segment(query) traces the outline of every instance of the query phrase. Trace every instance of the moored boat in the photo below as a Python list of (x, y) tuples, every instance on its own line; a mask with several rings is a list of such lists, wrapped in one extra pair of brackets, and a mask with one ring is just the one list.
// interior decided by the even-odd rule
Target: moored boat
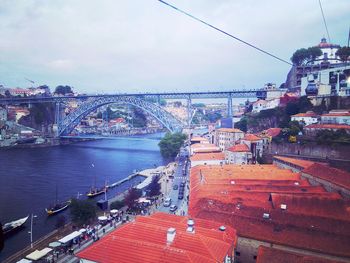
[(91, 188), (89, 192), (87, 193), (87, 197), (91, 197), (90, 198), (97, 196), (101, 194), (103, 194), (107, 191), (107, 187), (104, 187), (99, 189), (95, 188)]
[(29, 217), (29, 214), (28, 216), (11, 222), (5, 223), (2, 228), (4, 236), (5, 235), (6, 235), (19, 229), (22, 227)]
[(66, 209), (71, 203), (71, 200), (69, 200), (61, 203), (57, 203), (54, 205), (48, 208), (45, 208), (46, 211), (48, 215), (52, 215), (62, 211)]

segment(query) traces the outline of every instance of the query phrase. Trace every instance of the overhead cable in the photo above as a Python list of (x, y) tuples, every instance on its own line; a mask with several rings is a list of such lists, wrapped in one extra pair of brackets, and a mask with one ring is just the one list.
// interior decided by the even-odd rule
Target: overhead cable
[(196, 17), (162, 0), (157, 0), (160, 2), (168, 6), (185, 15), (190, 17), (195, 20), (204, 24), (232, 38), (249, 46), (261, 52), (289, 65), (293, 65), (293, 64), (281, 58), (280, 58), (273, 54), (260, 48), (241, 39), (223, 30), (222, 30), (215, 26)]

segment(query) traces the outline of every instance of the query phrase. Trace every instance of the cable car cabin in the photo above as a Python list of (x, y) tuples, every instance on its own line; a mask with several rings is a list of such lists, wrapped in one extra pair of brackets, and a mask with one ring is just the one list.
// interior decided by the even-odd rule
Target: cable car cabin
[(316, 85), (316, 83), (308, 83), (308, 84), (305, 90), (306, 95), (317, 95), (318, 93), (318, 89)]

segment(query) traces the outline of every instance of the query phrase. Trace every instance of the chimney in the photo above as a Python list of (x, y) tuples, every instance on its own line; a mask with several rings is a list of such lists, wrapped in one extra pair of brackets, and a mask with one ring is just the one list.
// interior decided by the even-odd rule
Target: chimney
[(174, 228), (168, 228), (167, 233), (167, 245), (169, 245), (174, 241), (176, 234), (176, 229)]
[(187, 232), (191, 233), (195, 233), (194, 226), (194, 220), (190, 219), (188, 219), (187, 224), (188, 228), (187, 226)]

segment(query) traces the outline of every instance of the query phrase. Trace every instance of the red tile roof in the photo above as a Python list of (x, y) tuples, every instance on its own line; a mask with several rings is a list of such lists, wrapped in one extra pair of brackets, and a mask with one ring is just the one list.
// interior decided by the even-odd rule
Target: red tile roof
[(307, 112), (305, 113), (300, 113), (290, 116), (293, 117), (313, 117), (313, 118), (317, 117), (317, 114), (313, 112)]
[(305, 125), (304, 129), (343, 129), (350, 130), (350, 125), (342, 124), (311, 124), (306, 126)]
[[(235, 230), (228, 226), (224, 232), (218, 229), (222, 224), (210, 221), (198, 219), (194, 219), (195, 225), (195, 233), (190, 233), (186, 231), (188, 218), (172, 215), (167, 215), (160, 213), (147, 217), (137, 217), (135, 222), (129, 223), (112, 232), (97, 242), (78, 253), (78, 257), (101, 263), (124, 262), (188, 262), (223, 262), (226, 255), (231, 255), (236, 241)], [(167, 245), (167, 230), (171, 227), (176, 229), (175, 240), (171, 243)]]
[(266, 130), (266, 134), (272, 137), (278, 136), (280, 133), (282, 129), (280, 128), (270, 128)]
[(225, 160), (225, 156), (224, 153), (220, 152), (216, 152), (218, 153), (197, 153), (192, 156), (191, 156), (190, 160), (192, 161), (196, 161), (217, 160)]
[(195, 136), (191, 138), (191, 141), (198, 141), (202, 142), (203, 141), (208, 142), (208, 139), (202, 137), (196, 136)]
[(242, 140), (251, 141), (258, 141), (263, 139), (253, 134), (246, 134), (242, 139)]
[(238, 144), (231, 147), (227, 149), (227, 151), (236, 152), (250, 152), (250, 151), (247, 145), (243, 143), (244, 144)]
[(273, 248), (263, 246), (259, 246), (258, 252), (257, 259), (256, 263), (311, 263), (341, 263), (341, 261), (337, 261), (314, 256), (310, 255), (304, 255), (289, 251)]
[[(349, 202), (342, 200), (339, 194), (326, 192), (323, 187), (310, 185), (300, 178), (300, 174), (294, 173), (289, 170), (280, 169), (273, 165), (225, 165), (221, 166), (198, 166), (191, 169), (190, 178), (190, 188), (189, 215), (198, 218), (209, 219), (232, 226), (236, 229), (239, 236), (247, 238), (315, 252), (343, 257), (350, 257), (350, 206)], [(269, 219), (262, 218), (264, 213), (269, 213)], [(287, 204), (287, 210), (281, 209), (281, 204)], [(332, 211), (326, 212), (336, 206)]]
[(281, 161), (287, 164), (289, 164), (294, 165), (298, 167), (302, 170), (309, 167), (314, 164), (316, 163), (312, 161), (298, 159), (294, 158), (279, 156), (274, 156), (273, 159), (275, 161)]
[(302, 171), (302, 173), (304, 173), (312, 176), (318, 178), (322, 179), (336, 185), (343, 187), (347, 189), (350, 189), (350, 173), (339, 169), (323, 165), (323, 164), (316, 163)]

